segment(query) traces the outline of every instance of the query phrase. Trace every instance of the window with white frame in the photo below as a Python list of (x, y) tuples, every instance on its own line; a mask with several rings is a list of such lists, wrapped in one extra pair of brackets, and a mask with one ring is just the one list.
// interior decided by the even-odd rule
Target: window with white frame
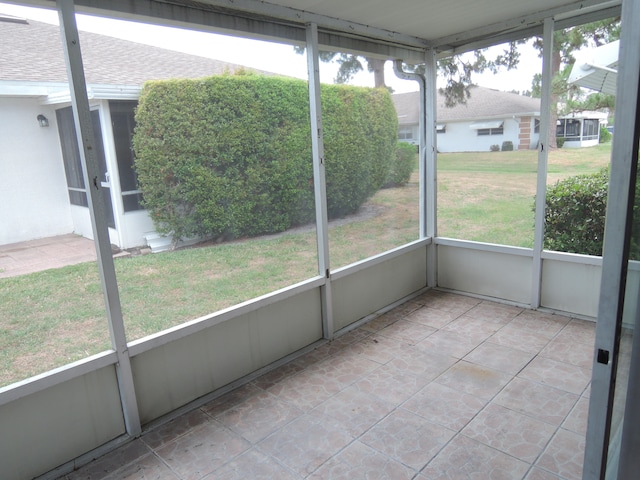
[(505, 132), (502, 126), (494, 128), (488, 128), (478, 129), (477, 131), (477, 135), (479, 136), (496, 135), (501, 135)]
[(414, 139), (413, 130), (414, 129), (410, 126), (400, 126), (398, 132), (398, 139), (401, 140), (406, 140), (406, 141)]
[(485, 121), (483, 122), (478, 122), (470, 124), (470, 128), (476, 130), (478, 136), (499, 135), (504, 134), (503, 121)]

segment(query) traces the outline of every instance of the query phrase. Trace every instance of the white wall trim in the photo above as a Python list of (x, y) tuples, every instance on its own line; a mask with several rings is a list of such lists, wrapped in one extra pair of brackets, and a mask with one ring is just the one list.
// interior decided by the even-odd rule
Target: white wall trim
[(436, 245), (439, 245), (483, 251), (508, 254), (520, 256), (533, 257), (533, 250), (529, 248), (510, 246), (472, 241), (455, 239), (443, 237), (436, 237), (434, 240)]
[(602, 266), (602, 257), (579, 254), (554, 251), (544, 250), (541, 255), (542, 260), (551, 260), (597, 266)]
[(348, 276), (361, 270), (363, 270), (396, 257), (431, 244), (433, 239), (429, 238), (426, 238), (424, 239), (420, 239), (388, 251), (352, 264), (342, 267), (331, 272), (331, 279), (336, 280)]
[(319, 276), (244, 302), (208, 315), (203, 316), (159, 332), (128, 343), (129, 355), (132, 357), (161, 346), (233, 319), (240, 316), (313, 289), (321, 287), (326, 281), (325, 277)]
[(54, 369), (4, 387), (0, 388), (0, 406), (22, 398), (39, 392), (54, 386), (68, 381), (117, 363), (117, 357), (115, 351), (109, 350)]

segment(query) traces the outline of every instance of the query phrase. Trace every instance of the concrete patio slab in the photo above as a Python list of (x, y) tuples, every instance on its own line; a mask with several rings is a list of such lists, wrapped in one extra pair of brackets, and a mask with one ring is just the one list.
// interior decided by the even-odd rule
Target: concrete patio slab
[(96, 261), (96, 253), (94, 241), (74, 234), (68, 234), (24, 242), (0, 245), (0, 278), (7, 278), (69, 265), (92, 261)]

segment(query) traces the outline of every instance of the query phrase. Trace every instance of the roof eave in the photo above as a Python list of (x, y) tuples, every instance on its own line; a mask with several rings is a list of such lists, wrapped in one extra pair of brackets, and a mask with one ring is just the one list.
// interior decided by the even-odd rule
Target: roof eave
[[(116, 85), (90, 84), (87, 87), (87, 95), (89, 100), (138, 100), (142, 87), (137, 85)], [(67, 103), (71, 102), (71, 96), (67, 85), (67, 89), (53, 93), (47, 96), (42, 103), (44, 105), (53, 105)]]

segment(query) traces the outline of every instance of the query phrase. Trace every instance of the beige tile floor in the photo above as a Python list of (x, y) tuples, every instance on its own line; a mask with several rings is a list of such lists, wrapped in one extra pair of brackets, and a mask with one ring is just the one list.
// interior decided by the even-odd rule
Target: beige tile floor
[(146, 433), (140, 438), (62, 478), (71, 479), (324, 479), (481, 479), (533, 480), (580, 479), (584, 449), (594, 323), (536, 312), (442, 292), (429, 292), (296, 360), (196, 410)]

